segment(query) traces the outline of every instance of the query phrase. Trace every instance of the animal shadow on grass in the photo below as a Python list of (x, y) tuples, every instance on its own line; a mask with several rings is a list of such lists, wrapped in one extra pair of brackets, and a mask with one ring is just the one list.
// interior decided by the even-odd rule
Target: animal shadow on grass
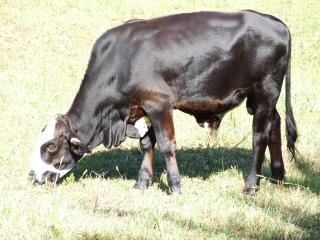
[(298, 170), (304, 176), (303, 180), (299, 179), (289, 178), (287, 180), (292, 183), (301, 185), (309, 188), (309, 190), (317, 194), (320, 194), (320, 177), (319, 164), (317, 165), (308, 160), (303, 156), (299, 154), (299, 155), (295, 161), (295, 165)]
[[(227, 170), (233, 167), (237, 168), (245, 178), (249, 174), (252, 162), (252, 151), (244, 148), (227, 148), (223, 147), (209, 148), (183, 148), (177, 150), (177, 160), (181, 176), (196, 177), (206, 180), (211, 174)], [(137, 147), (129, 150), (117, 149), (113, 149), (94, 153), (83, 158), (74, 168), (71, 172), (74, 176), (76, 181), (87, 176), (109, 178), (119, 178), (135, 180), (138, 178), (138, 174), (142, 158), (142, 153)], [(320, 194), (320, 174), (309, 161), (301, 156), (295, 161), (296, 168), (305, 176), (304, 181), (286, 176), (285, 181), (295, 184), (302, 185), (309, 188), (313, 193)], [(154, 173), (153, 182), (157, 182), (162, 190), (168, 190), (166, 185), (164, 185), (161, 176), (164, 172), (166, 168), (165, 161), (157, 150), (154, 156), (153, 169)], [(264, 165), (263, 170), (264, 174), (271, 177), (271, 168)]]
[[(251, 151), (243, 148), (230, 148), (221, 147), (217, 148), (191, 148), (179, 149), (176, 153), (181, 176), (196, 177), (206, 179), (213, 173), (224, 171), (233, 167), (239, 169), (245, 177), (249, 173), (252, 161), (252, 155)], [(141, 164), (142, 154), (139, 149), (135, 148), (130, 150), (115, 149), (104, 151), (94, 153), (83, 158), (74, 168), (72, 172), (76, 181), (88, 175), (95, 176), (99, 176), (105, 178), (115, 178), (132, 179), (136, 180), (138, 176), (138, 172)], [(153, 172), (154, 170), (153, 182), (158, 182), (160, 187), (161, 188), (165, 188), (161, 179), (161, 176), (164, 172), (166, 168), (165, 161), (157, 150), (155, 152), (153, 164)]]

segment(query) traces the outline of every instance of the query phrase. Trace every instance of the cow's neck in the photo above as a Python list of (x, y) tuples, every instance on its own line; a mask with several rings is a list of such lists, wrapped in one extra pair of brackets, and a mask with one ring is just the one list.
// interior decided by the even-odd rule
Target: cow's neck
[[(69, 110), (65, 115), (69, 121), (72, 129), (76, 132), (83, 142), (86, 145), (93, 148), (101, 143), (103, 139), (102, 131), (109, 128), (110, 133), (111, 132), (111, 128), (122, 127), (128, 117), (128, 101), (124, 96), (106, 81), (105, 82), (85, 76), (85, 79), (83, 80), (79, 90)], [(113, 135), (111, 139), (116, 138)], [(114, 142), (108, 142), (112, 145)]]
[(69, 121), (70, 127), (74, 130), (84, 143), (88, 146), (97, 133), (99, 125), (100, 120), (97, 110), (105, 98), (103, 95), (101, 86), (99, 86), (98, 81), (93, 81), (92, 79), (88, 79), (88, 76), (85, 76), (85, 78), (82, 82), (79, 90), (69, 110), (65, 115)]

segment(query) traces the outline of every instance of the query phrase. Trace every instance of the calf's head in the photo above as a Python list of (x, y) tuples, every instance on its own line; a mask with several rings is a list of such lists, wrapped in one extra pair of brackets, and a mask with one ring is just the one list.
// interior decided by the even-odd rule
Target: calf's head
[(70, 170), (83, 155), (89, 151), (88, 147), (83, 143), (79, 137), (70, 127), (68, 120), (63, 116), (58, 116), (49, 122), (40, 133), (37, 139), (31, 161), (32, 165), (29, 175), (30, 177), (34, 178), (36, 183), (55, 182), (57, 181)]

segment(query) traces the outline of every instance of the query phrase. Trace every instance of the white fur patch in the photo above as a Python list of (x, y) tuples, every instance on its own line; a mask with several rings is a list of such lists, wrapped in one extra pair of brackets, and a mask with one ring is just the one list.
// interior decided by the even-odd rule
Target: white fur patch
[(71, 138), (70, 142), (73, 143), (81, 143), (81, 141), (77, 138)]
[(33, 166), (33, 169), (35, 173), (36, 177), (36, 178), (38, 181), (42, 181), (43, 179), (43, 174), (47, 171), (60, 174), (59, 175), (59, 179), (60, 178), (71, 170), (73, 168), (69, 168), (60, 170), (54, 167), (50, 164), (46, 163), (40, 158), (41, 160), (37, 162), (37, 164)]
[[(59, 173), (61, 177), (71, 170), (71, 168), (61, 170), (57, 169), (50, 164), (44, 162), (41, 157), (40, 150), (41, 146), (48, 141), (54, 138), (54, 136), (55, 126), (57, 121), (55, 119), (50, 121), (44, 130), (38, 136), (34, 149), (32, 156), (31, 163), (31, 169), (34, 171), (36, 179), (39, 181), (43, 181), (43, 176), (46, 171), (54, 172), (55, 173)], [(62, 162), (63, 159), (59, 160)]]
[(148, 126), (144, 117), (143, 117), (139, 119), (135, 122), (134, 126), (139, 132), (140, 137), (143, 137), (146, 133), (148, 130)]

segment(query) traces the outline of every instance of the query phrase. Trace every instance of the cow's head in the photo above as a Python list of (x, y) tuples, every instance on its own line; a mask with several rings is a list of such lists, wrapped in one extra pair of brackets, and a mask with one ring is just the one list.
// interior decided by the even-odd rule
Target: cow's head
[(68, 172), (85, 153), (89, 152), (88, 147), (84, 144), (76, 133), (71, 129), (68, 121), (65, 117), (60, 115), (46, 125), (39, 135), (37, 139), (34, 151), (32, 155), (32, 167), (29, 176), (34, 177), (36, 183), (55, 182)]

